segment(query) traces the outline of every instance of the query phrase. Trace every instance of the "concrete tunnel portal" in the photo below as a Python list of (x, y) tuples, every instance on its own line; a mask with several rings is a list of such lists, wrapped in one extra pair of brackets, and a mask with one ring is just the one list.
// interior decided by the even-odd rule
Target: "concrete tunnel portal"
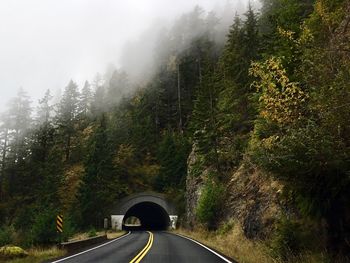
[[(168, 214), (162, 207), (157, 204), (150, 202), (141, 202), (131, 207), (124, 216), (122, 228), (126, 230), (138, 229), (142, 229), (163, 230), (167, 229), (170, 224), (170, 218)], [(127, 226), (124, 222), (131, 216), (135, 217), (139, 219), (141, 225), (139, 227)]]
[[(111, 225), (113, 229), (120, 230), (158, 230), (175, 229), (178, 217), (173, 204), (161, 194), (153, 192), (144, 192), (142, 193), (136, 194), (128, 196), (120, 200), (113, 210), (111, 216)], [(140, 225), (138, 226), (131, 226), (126, 224), (127, 219), (131, 217), (139, 219)]]

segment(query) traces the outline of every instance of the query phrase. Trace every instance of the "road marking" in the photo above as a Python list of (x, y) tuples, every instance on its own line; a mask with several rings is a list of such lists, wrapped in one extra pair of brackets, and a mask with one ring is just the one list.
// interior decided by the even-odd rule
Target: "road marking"
[(123, 238), (126, 237), (131, 234), (130, 230), (127, 234), (112, 240), (113, 241), (110, 241), (101, 245), (97, 246), (87, 250), (81, 252), (64, 258), (51, 262), (52, 263), (56, 263), (61, 262), (68, 259), (75, 257), (88, 252), (99, 248), (114, 242)]
[(228, 263), (233, 263), (233, 262), (224, 257), (218, 253), (214, 251), (208, 247), (201, 243), (195, 240), (185, 236), (178, 234), (174, 233), (170, 233), (176, 235), (183, 238), (191, 241), (197, 244), (214, 254), (219, 257), (223, 260)]
[(147, 243), (145, 247), (129, 262), (131, 263), (139, 263), (145, 256), (148, 252), (152, 246), (153, 242), (153, 233), (147, 231), (149, 234), (150, 235)]

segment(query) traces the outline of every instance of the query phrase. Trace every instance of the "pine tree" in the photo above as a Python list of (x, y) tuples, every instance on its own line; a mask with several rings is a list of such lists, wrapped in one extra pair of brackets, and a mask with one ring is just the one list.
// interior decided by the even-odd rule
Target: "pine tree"
[(53, 99), (53, 97), (48, 89), (45, 93), (44, 97), (40, 100), (39, 101), (39, 106), (37, 110), (37, 114), (36, 123), (40, 125), (43, 124), (45, 125), (52, 121), (52, 116), (54, 106), (49, 102)]
[(155, 187), (159, 192), (164, 192), (172, 188), (181, 188), (185, 185), (185, 181), (187, 173), (187, 158), (189, 149), (188, 144), (185, 138), (181, 134), (177, 135), (172, 132), (167, 132), (165, 135), (158, 148), (158, 158), (160, 165), (160, 170), (158, 175), (155, 180)]
[(253, 128), (253, 124), (256, 114), (256, 107), (253, 99), (255, 91), (250, 87), (253, 80), (248, 73), (251, 63), (259, 58), (260, 42), (260, 37), (258, 29), (257, 17), (250, 5), (248, 10), (245, 14), (245, 19), (243, 22), (237, 14), (230, 29), (227, 42), (220, 59), (218, 72), (220, 81), (222, 88), (218, 101), (218, 107), (221, 114), (219, 120), (222, 136), (226, 138), (226, 142), (222, 150), (225, 154), (225, 161), (229, 167), (234, 167), (238, 165), (242, 158), (248, 143), (250, 133)]
[(61, 138), (62, 138), (65, 151), (65, 160), (69, 162), (70, 158), (72, 145), (72, 140), (76, 132), (75, 125), (77, 121), (79, 106), (79, 93), (77, 85), (71, 80), (65, 89), (61, 100), (59, 104), (59, 108), (57, 114), (57, 124), (59, 125)]
[(91, 106), (92, 115), (95, 117), (97, 117), (99, 116), (106, 111), (107, 107), (106, 102), (106, 92), (105, 88), (101, 83), (101, 81), (95, 81), (93, 85), (94, 89), (92, 101)]
[(22, 158), (25, 158), (29, 154), (28, 147), (29, 139), (28, 135), (32, 124), (31, 112), (32, 112), (30, 99), (26, 92), (22, 89), (20, 89), (16, 97), (11, 100), (2, 123), (4, 141), (3, 139), (2, 160), (2, 176), (1, 176), (3, 195), (10, 194), (11, 190), (16, 185), (16, 178), (20, 170), (20, 165), (22, 163)]
[(108, 137), (106, 116), (102, 114), (98, 121), (98, 126), (90, 141), (87, 157), (84, 163), (85, 171), (79, 188), (77, 197), (81, 215), (81, 226), (86, 227), (91, 226), (100, 227), (107, 210), (124, 190), (119, 182), (118, 173), (113, 164), (112, 151), (110, 141)]
[(79, 102), (79, 118), (83, 120), (87, 120), (90, 116), (91, 115), (92, 93), (89, 82), (87, 81), (86, 80), (82, 90), (81, 91)]
[(209, 53), (203, 64), (202, 80), (198, 89), (196, 98), (194, 102), (194, 107), (192, 115), (191, 126), (193, 133), (194, 142), (199, 153), (203, 155), (205, 158), (206, 165), (210, 166), (211, 165), (215, 167), (218, 172), (220, 172), (220, 166), (218, 150), (219, 144), (219, 124), (218, 119), (219, 115), (218, 106), (218, 98), (221, 91), (221, 87), (217, 79), (217, 75), (215, 63), (210, 58)]
[(110, 108), (116, 106), (118, 102), (122, 99), (122, 97), (129, 89), (129, 82), (127, 74), (124, 72), (115, 70), (112, 75), (110, 80), (109, 81), (107, 91), (107, 103)]

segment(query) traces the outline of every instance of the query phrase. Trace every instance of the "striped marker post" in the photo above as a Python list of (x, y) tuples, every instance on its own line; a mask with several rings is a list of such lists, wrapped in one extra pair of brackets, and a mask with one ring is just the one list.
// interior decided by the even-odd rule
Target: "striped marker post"
[(56, 220), (56, 229), (58, 233), (62, 233), (63, 231), (63, 216), (61, 215), (57, 215)]

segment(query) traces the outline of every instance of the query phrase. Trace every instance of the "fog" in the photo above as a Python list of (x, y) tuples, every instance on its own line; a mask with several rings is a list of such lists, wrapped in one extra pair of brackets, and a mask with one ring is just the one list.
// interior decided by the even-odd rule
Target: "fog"
[[(154, 52), (157, 38), (160, 32), (172, 26), (173, 21), (179, 19), (182, 13), (191, 11), (197, 4), (207, 12), (213, 10), (224, 14), (229, 1), (235, 10), (229, 10), (232, 14), (236, 11), (240, 13), (247, 7), (247, 0), (172, 0), (57, 0), (1, 0), (0, 7), (0, 112), (6, 107), (6, 102), (15, 95), (21, 86), (31, 96), (34, 103), (44, 94), (45, 90), (50, 89), (55, 93), (58, 89), (63, 89), (72, 78), (81, 88), (85, 80), (91, 81), (97, 72), (104, 73), (109, 68), (125, 68), (131, 76), (139, 80), (149, 74), (154, 68)], [(222, 26), (227, 27), (227, 21), (221, 21)]]

